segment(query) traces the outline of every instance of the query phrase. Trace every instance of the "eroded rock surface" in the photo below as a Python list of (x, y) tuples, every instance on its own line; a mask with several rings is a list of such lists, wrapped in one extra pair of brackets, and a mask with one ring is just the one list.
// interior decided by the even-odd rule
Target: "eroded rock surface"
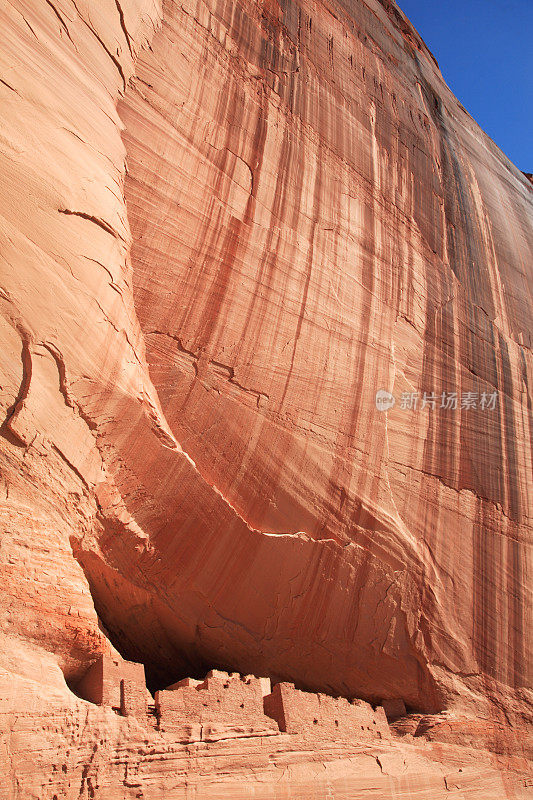
[[(263, 772), (241, 742), (233, 744), (230, 795), (255, 770), (272, 798), (272, 779), (290, 787), (284, 797), (357, 796), (375, 777), (384, 793), (407, 768), (404, 795), (419, 785), (428, 798), (454, 790), (468, 797), (518, 797), (528, 789), (527, 747), (515, 752), (531, 724), (532, 304), (533, 188), (457, 103), (424, 44), (393, 2), (294, 2), (105, 0), (16, 1), (2, 5), (0, 60), (0, 349), (2, 577), (2, 792), (7, 797), (158, 797), (181, 791), (199, 764), (191, 750), (170, 751), (137, 723), (81, 701), (68, 692), (103, 652), (144, 662), (152, 689), (217, 666), (295, 683), (299, 688), (368, 701), (402, 700), (417, 723), (396, 723), (414, 742), (398, 741), (353, 763), (315, 738), (313, 764), (332, 763), (319, 787), (302, 743), (289, 747), (291, 768)], [(463, 765), (469, 774), (430, 784), (423, 781), (439, 760)], [(375, 406), (376, 391), (391, 392), (397, 402), (386, 413)], [(463, 746), (485, 749), (481, 761)]]

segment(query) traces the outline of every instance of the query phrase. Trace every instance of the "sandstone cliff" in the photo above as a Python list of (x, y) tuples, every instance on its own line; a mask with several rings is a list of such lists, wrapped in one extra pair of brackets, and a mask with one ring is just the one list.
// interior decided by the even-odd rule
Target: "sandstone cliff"
[[(444, 82), (433, 57), (393, 1), (250, 0), (97, 0), (16, 0), (2, 5), (0, 60), (0, 326), (2, 642), (3, 786), (5, 797), (68, 797), (67, 781), (89, 793), (86, 769), (107, 776), (97, 797), (137, 797), (113, 759), (135, 766), (145, 733), (69, 693), (99, 654), (115, 651), (145, 665), (152, 689), (214, 666), (293, 682), (305, 689), (377, 702), (400, 697), (411, 713), (433, 715), (426, 738), (436, 738), (442, 713), (489, 721), (513, 737), (531, 724), (531, 546), (533, 491), (532, 226), (533, 188), (461, 107)], [(42, 778), (64, 746), (74, 755), (48, 790)], [(492, 777), (475, 785), (485, 799), (505, 796)], [(376, 408), (377, 391), (391, 392), (396, 402), (387, 412)], [(162, 797), (142, 778), (145, 797)], [(29, 768), (27, 752), (40, 753)]]

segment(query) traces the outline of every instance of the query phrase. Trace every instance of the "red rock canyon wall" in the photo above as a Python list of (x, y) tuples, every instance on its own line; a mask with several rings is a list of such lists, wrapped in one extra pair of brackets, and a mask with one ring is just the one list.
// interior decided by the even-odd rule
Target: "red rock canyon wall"
[[(513, 736), (531, 724), (533, 433), (532, 286), (533, 188), (461, 107), (444, 82), (429, 51), (392, 1), (165, 0), (15, 1), (0, 6), (0, 328), (2, 641), (0, 651), (4, 775), (0, 785), (6, 797), (49, 797), (80, 779), (93, 751), (101, 781), (94, 797), (133, 797), (135, 790), (113, 765), (125, 746), (127, 771), (138, 768), (143, 736), (134, 723), (83, 703), (69, 691), (101, 653), (115, 652), (144, 663), (153, 689), (215, 666), (293, 682), (300, 688), (376, 702), (401, 697), (410, 712), (487, 719)], [(499, 764), (464, 790), (465, 797), (502, 798)], [(42, 778), (66, 746), (76, 756), (46, 790)], [(375, 406), (376, 391), (391, 392), (397, 402), (386, 413)], [(140, 782), (149, 798), (162, 796), (145, 775)], [(237, 771), (258, 762), (236, 752)], [(416, 775), (429, 769), (410, 751)], [(177, 788), (164, 770), (159, 786)], [(438, 740), (438, 716), (426, 738)], [(441, 796), (427, 784), (426, 797)]]

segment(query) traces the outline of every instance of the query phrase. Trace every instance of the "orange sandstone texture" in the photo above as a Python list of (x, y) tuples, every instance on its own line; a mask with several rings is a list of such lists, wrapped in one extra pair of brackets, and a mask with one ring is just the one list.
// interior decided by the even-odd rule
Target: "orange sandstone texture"
[[(450, 791), (485, 800), (527, 796), (533, 697), (531, 692), (532, 348), (532, 186), (475, 124), (447, 88), (431, 55), (393, 1), (299, 2), (108, 0), (15, 0), (0, 7), (0, 449), (1, 457), (0, 796), (11, 798), (91, 797), (185, 797), (196, 786), (198, 798), (353, 798), (373, 787), (380, 797), (444, 797)], [(134, 674), (125, 676), (120, 716), (70, 693), (101, 657), (118, 658), (116, 648), (129, 660), (143, 662), (151, 688), (162, 688), (215, 666), (295, 684), (298, 689), (379, 704), (404, 702), (408, 715), (393, 723), (394, 740), (343, 747), (327, 730), (309, 740), (285, 733), (188, 745), (170, 742), (143, 717), (146, 698)], [(375, 408), (377, 390), (392, 392), (397, 402), (386, 413)], [(441, 394), (458, 393), (458, 408), (440, 409)], [(401, 395), (421, 394), (417, 408), (402, 408)]]
[[(416, 710), (434, 711), (455, 703), (484, 701), (488, 691), (513, 703), (516, 691), (531, 684), (531, 388), (532, 188), (460, 107), (444, 83), (430, 54), (392, 3), (358, 2), (349, 7), (288, 2), (274, 9), (243, 2), (166, 4), (161, 28), (137, 62), (135, 75), (119, 107), (128, 159), (125, 193), (132, 236), (133, 290), (150, 373), (171, 433), (193, 462), (172, 467), (169, 459), (147, 458), (145, 440), (133, 431), (114, 478), (124, 498), (134, 473), (140, 489), (125, 503), (155, 549), (134, 559), (143, 590), (156, 581), (181, 621), (171, 626), (175, 655), (157, 630), (142, 656), (166, 673), (165, 658), (204, 659), (369, 700), (399, 697)], [(433, 395), (436, 408), (401, 409), (401, 394)], [(115, 537), (106, 542), (104, 560), (132, 564)], [(390, 390), (398, 400), (388, 413), (377, 411), (374, 399), (378, 389)], [(114, 608), (114, 592), (97, 585), (97, 606)], [(442, 393), (459, 395), (458, 408), (440, 409)], [(476, 408), (461, 408), (463, 396), (477, 398)], [(494, 407), (481, 407), (496, 392)]]

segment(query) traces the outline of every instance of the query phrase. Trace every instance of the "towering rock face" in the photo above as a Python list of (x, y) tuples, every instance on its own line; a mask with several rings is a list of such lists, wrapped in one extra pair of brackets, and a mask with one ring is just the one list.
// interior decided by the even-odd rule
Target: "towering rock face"
[[(140, 436), (117, 479), (122, 496), (128, 490), (132, 460), (143, 495), (131, 501), (129, 511), (149, 536), (153, 551), (130, 561), (157, 581), (186, 627), (174, 639), (178, 656), (185, 640), (193, 662), (204, 657), (294, 679), (308, 685), (367, 696), (400, 695), (415, 708), (442, 707), (456, 691), (454, 675), (468, 675), (476, 689), (490, 679), (512, 688), (528, 685), (528, 535), (531, 530), (531, 189), (450, 95), (430, 54), (398, 11), (372, 3), (332, 9), (307, 5), (259, 6), (230, 3), (213, 7), (194, 3), (165, 6), (162, 27), (137, 62), (135, 76), (119, 107), (128, 159), (125, 193), (131, 230), (134, 299), (151, 376), (172, 434), (194, 463), (178, 469), (142, 457), (146, 442)], [(375, 407), (379, 389), (389, 390), (398, 401), (386, 414)], [(105, 623), (112, 629), (114, 598), (101, 588)], [(402, 408), (401, 395), (420, 392), (417, 409)], [(441, 393), (458, 395), (458, 407), (442, 408)], [(424, 391), (438, 399), (423, 406)]]
[(144, 665), (157, 688), (213, 665), (292, 681), (303, 688), (370, 700), (402, 698), (410, 711), (490, 714), (518, 727), (531, 718), (532, 345), (532, 187), (465, 112), (444, 83), (435, 61), (394, 2), (199, 0), (158, 4), (149, 0), (17, 2), (1, 8), (0, 237), (2, 523), (4, 708), (17, 710), (21, 692), (38, 694), (36, 679), (60, 702), (98, 655), (116, 648)]

